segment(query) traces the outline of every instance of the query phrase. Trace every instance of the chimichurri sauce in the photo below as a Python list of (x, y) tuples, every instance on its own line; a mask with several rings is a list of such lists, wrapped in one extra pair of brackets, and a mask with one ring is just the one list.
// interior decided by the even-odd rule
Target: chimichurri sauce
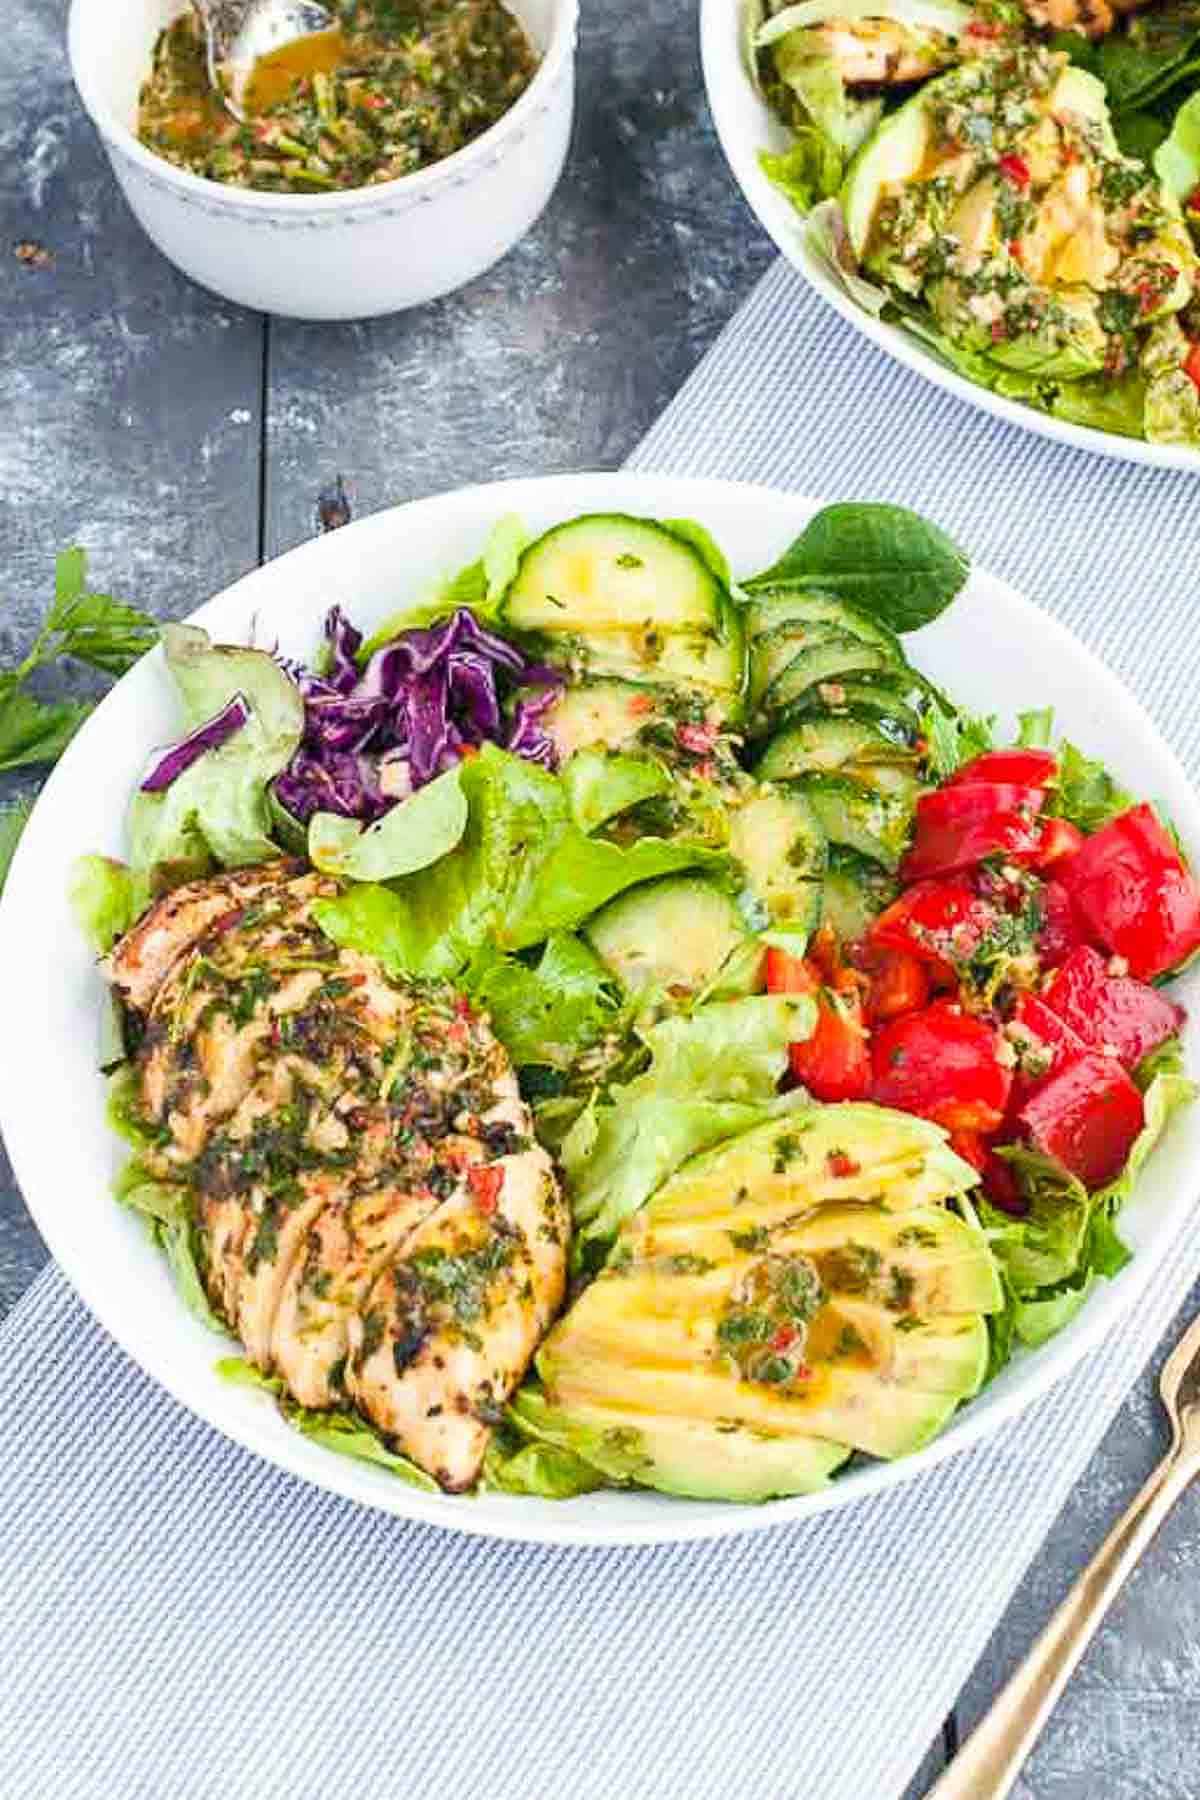
[(472, 141), (505, 114), (530, 84), (538, 60), (519, 22), (496, 0), (339, 0), (336, 28), (264, 58), (254, 71), (243, 98), (248, 122), (239, 125), (211, 89), (200, 28), (190, 10), (162, 32), (155, 48), (153, 70), (140, 95), (138, 136), (148, 148), (194, 174), (227, 184), (275, 192), (313, 193), (351, 189), (396, 179), (437, 162)]

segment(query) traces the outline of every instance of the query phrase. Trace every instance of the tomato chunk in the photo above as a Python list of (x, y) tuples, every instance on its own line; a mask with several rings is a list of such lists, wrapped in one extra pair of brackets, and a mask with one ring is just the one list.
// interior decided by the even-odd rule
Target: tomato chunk
[(949, 980), (955, 965), (969, 964), (987, 935), (995, 928), (996, 908), (978, 894), (970, 882), (961, 876), (940, 881), (928, 880), (915, 883), (880, 914), (869, 930), (870, 941), (877, 946), (906, 952), (934, 966)]
[(1034, 1146), (1061, 1164), (1090, 1189), (1100, 1187), (1118, 1176), (1144, 1123), (1143, 1099), (1132, 1081), (1112, 1058), (1092, 1050), (1069, 1058), (1022, 1107), (1017, 1121)]
[(1043, 999), (1023, 991), (1017, 996), (1004, 1034), (1017, 1054), (1010, 1112), (1017, 1111), (1046, 1078), (1052, 1075), (1071, 1057), (1082, 1053), (1088, 1046), (1069, 1022), (1051, 1009)]
[(1041, 789), (1004, 783), (974, 781), (925, 793), (917, 801), (914, 841), (901, 865), (901, 878), (906, 882), (953, 874), (994, 855), (1018, 862), (1035, 859), (1041, 841), (1037, 818), (1045, 797)]
[(1088, 839), (1063, 870), (1062, 877), (1089, 937), (1126, 959), (1133, 974), (1146, 981), (1162, 976), (1200, 949), (1200, 885), (1183, 861), (1177, 847), (1149, 805), (1134, 806)]
[(929, 976), (925, 963), (909, 951), (867, 944), (860, 951), (858, 961), (868, 976), (870, 984), (866, 1001), (867, 1014), (872, 1023), (879, 1023), (920, 1009), (926, 1005), (930, 996)]
[(984, 753), (963, 765), (943, 785), (952, 786), (975, 782), (1009, 784), (1025, 787), (1044, 788), (1054, 780), (1058, 771), (1058, 759), (1052, 751), (1039, 748), (1013, 748)]
[(1041, 841), (1035, 865), (1039, 870), (1045, 870), (1075, 855), (1086, 841), (1084, 833), (1065, 819), (1054, 817), (1043, 821), (1041, 828)]
[(1041, 895), (1043, 922), (1037, 938), (1037, 953), (1042, 966), (1047, 969), (1057, 967), (1079, 946), (1086, 940), (1068, 891), (1061, 881), (1052, 879), (1045, 882)]
[(1113, 974), (1103, 954), (1088, 946), (1080, 946), (1059, 966), (1043, 996), (1046, 1006), (1069, 1024), (1087, 1046), (1107, 1052), (1126, 1069), (1132, 1069), (1152, 1050), (1179, 1031), (1185, 1017), (1183, 1010), (1160, 992), (1125, 974)]
[(871, 1097), (881, 1105), (892, 1106), (930, 1119), (951, 1131), (990, 1133), (1002, 1123), (1010, 1091), (1012, 1055), (996, 1027), (945, 999), (883, 1027), (873, 1039)]
[(766, 957), (766, 982), (769, 993), (809, 994), (817, 1001), (817, 1020), (812, 1036), (789, 1045), (791, 1075), (821, 1102), (864, 1099), (869, 1091), (871, 1070), (867, 1036), (856, 979), (851, 971), (838, 991), (823, 982), (821, 972), (809, 961), (772, 947)]

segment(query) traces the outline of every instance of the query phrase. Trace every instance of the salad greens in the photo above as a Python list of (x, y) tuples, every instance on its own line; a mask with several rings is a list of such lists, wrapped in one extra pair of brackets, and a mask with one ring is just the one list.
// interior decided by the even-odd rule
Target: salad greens
[(1164, 0), (1115, 18), (1107, 8), (1077, 10), (1081, 30), (1048, 33), (1044, 0), (979, 8), (899, 0), (834, 9), (820, 1), (751, 0), (746, 10), (747, 57), (753, 80), (788, 133), (787, 147), (760, 152), (762, 169), (804, 218), (807, 248), (855, 304), (918, 338), (936, 358), (975, 384), (1072, 424), (1158, 443), (1200, 445), (1200, 228), (1200, 7), (1195, 0)]
[[(337, 884), (311, 915), (328, 939), (445, 998), (452, 1031), (483, 1013), (515, 1069), (533, 1134), (556, 1159), (573, 1225), (569, 1321), (585, 1297), (597, 1318), (579, 1369), (578, 1417), (563, 1410), (551, 1350), (495, 1425), (479, 1487), (559, 1498), (631, 1478), (675, 1492), (755, 1497), (819, 1486), (849, 1446), (894, 1455), (924, 1440), (1020, 1347), (1044, 1343), (1128, 1260), (1117, 1218), (1171, 1114), (1195, 1096), (1174, 1038), (1132, 1070), (1145, 1109), (1124, 1168), (1092, 1192), (1064, 1166), (1022, 1143), (998, 1151), (1016, 1181), (1011, 1211), (976, 1188), (972, 1144), (887, 1103), (816, 1104), (814, 1081), (797, 1060), (835, 1020), (862, 1018), (837, 958), (894, 899), (921, 794), (1001, 743), (995, 720), (961, 712), (908, 662), (900, 637), (937, 619), (966, 582), (968, 559), (938, 527), (896, 505), (826, 507), (768, 568), (736, 585), (720, 548), (701, 524), (597, 515), (556, 527), (532, 546), (518, 520), (503, 520), (480, 560), (445, 584), (416, 623), (366, 642), (335, 608), (319, 675), (256, 651), (215, 646), (196, 628), (167, 627), (164, 647), (193, 743), (157, 791), (138, 791), (129, 810), (130, 863), (81, 858), (70, 899), (94, 952), (105, 956), (154, 896), (192, 877), (301, 851)], [(798, 1442), (750, 1425), (755, 1455), (781, 1458), (745, 1490), (731, 1469), (740, 1449), (696, 1414), (657, 1419), (632, 1350), (628, 1409), (613, 1425), (587, 1385), (592, 1350), (607, 1355), (616, 1316), (639, 1344), (696, 1319), (781, 1381), (816, 1302), (794, 1282), (777, 1290), (773, 1231), (802, 1234), (817, 1214), (845, 1233), (838, 1181), (855, 1229), (818, 1247), (858, 1305), (879, 1310), (884, 1334), (921, 1327), (946, 1357), (946, 1387), (879, 1400), (870, 1349), (850, 1317), (829, 1356), (838, 1367), (829, 1417)], [(145, 1021), (119, 1016), (109, 1035), (109, 1118), (132, 1152), (114, 1190), (166, 1256), (183, 1301), (200, 1322), (229, 1336), (206, 1285), (206, 1245), (190, 1188), (161, 1178), (163, 1134), (143, 1122), (135, 1063), (123, 1059)], [(275, 1376), (230, 1356), (221, 1374), (271, 1394), (297, 1431), (433, 1490), (437, 1484), (357, 1413), (304, 1408)], [(1132, 804), (1102, 764), (1059, 742), (1044, 810), (1094, 834)], [(990, 1004), (1009, 976), (1030, 993), (1044, 880), (1031, 874), (973, 960), (992, 958)], [(667, 624), (633, 613), (652, 648), (632, 667), (626, 595), (660, 551), (673, 613)], [(316, 807), (302, 832), (278, 785), (305, 755), (310, 791), (352, 794), (346, 811)], [(1017, 746), (1052, 747), (1052, 712), (1020, 714)], [(733, 1315), (703, 1313), (724, 1266), (741, 1285)], [(380, 730), (392, 792), (337, 764), (378, 754)], [(561, 603), (572, 627), (555, 640), (559, 585), (577, 576), (582, 600)], [(417, 768), (407, 724), (420, 708), (426, 749), (454, 730)], [(550, 604), (547, 629), (529, 559), (539, 554)], [(205, 739), (204, 727), (238, 700), (235, 727)], [(523, 626), (513, 625), (507, 605), (523, 581)], [(455, 680), (480, 709), (453, 710)]]

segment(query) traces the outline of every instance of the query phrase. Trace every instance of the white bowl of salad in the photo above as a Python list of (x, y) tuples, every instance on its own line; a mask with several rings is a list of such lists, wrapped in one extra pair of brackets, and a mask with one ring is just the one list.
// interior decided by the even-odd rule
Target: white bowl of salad
[(72, 0), (68, 44), (75, 83), (133, 212), (157, 247), (190, 277), (230, 300), (267, 312), (315, 320), (358, 320), (425, 303), (466, 284), (507, 253), (540, 216), (562, 172), (573, 116), (577, 0), (433, 0), (416, 14), (387, 0), (339, 0), (328, 8), (337, 28), (260, 60), (245, 88), (237, 90), (240, 124), (211, 87), (199, 25), (187, 0), (130, 0), (115, 9), (102, 0)]
[(994, 1429), (1066, 1371), (1135, 1303), (1192, 1212), (1200, 1119), (1187, 1069), (1196, 1067), (1200, 809), (1183, 773), (1133, 699), (1059, 626), (969, 560), (936, 526), (896, 506), (815, 502), (738, 485), (624, 473), (509, 482), (420, 501), (306, 545), (219, 595), (132, 670), (80, 731), (34, 808), (0, 903), (7, 941), (21, 944), (4, 1029), (3, 1131), (27, 1201), (60, 1264), (121, 1345), (178, 1398), (238, 1442), (307, 1479), (367, 1504), (469, 1532), (544, 1541), (630, 1543), (719, 1535), (809, 1515), (903, 1480)]
[(842, 316), (897, 359), (997, 417), (1082, 448), (1156, 466), (1197, 469), (1200, 434), (1200, 98), (1195, 88), (1195, 27), (1183, 0), (1108, 8), (1023, 0), (1010, 7), (937, 0), (863, 0), (862, 6), (825, 7), (820, 0), (703, 0), (701, 26), (707, 91), (723, 149), (751, 206), (780, 249)]

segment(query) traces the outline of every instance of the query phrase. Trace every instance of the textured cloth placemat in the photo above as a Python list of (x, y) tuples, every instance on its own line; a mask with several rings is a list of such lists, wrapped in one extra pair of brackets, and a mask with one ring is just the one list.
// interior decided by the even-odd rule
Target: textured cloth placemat
[[(53, 1270), (43, 1276), (0, 1333), (0, 1800), (542, 1800), (732, 1800), (894, 1800), (910, 1777), (1067, 1494), (1200, 1267), (1193, 1233), (1106, 1349), (1000, 1436), (905, 1488), (811, 1523), (714, 1544), (632, 1551), (542, 1550), (477, 1542), (359, 1510), (278, 1473), (191, 1418), (118, 1353)], [(759, 480), (835, 498), (895, 497), (930, 511), (992, 569), (1023, 587), (1096, 649), (1146, 703), (1195, 776), (1200, 767), (1194, 513), (1200, 491), (1190, 476), (1139, 470), (1060, 449), (976, 415), (863, 344), (781, 265), (770, 273), (637, 454), (633, 466)]]

